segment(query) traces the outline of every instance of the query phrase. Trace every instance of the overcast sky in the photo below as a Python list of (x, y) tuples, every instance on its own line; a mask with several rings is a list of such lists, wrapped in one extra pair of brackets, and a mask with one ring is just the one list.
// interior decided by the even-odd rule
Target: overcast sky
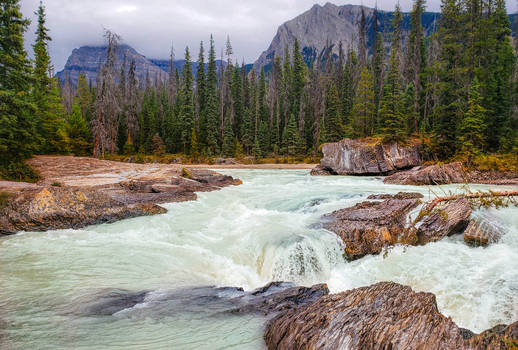
[[(119, 34), (125, 42), (147, 57), (154, 58), (167, 58), (173, 41), (177, 57), (182, 57), (186, 44), (191, 48), (191, 55), (197, 57), (200, 39), (207, 43), (211, 32), (214, 36), (218, 53), (229, 34), (235, 53), (235, 58), (249, 63), (254, 62), (269, 45), (279, 25), (309, 9), (316, 3), (323, 5), (328, 1), (307, 0), (123, 0), (43, 0), (47, 10), (47, 23), (53, 40), (50, 46), (50, 52), (56, 71), (61, 70), (72, 50), (83, 45), (97, 45), (103, 42), (102, 36), (103, 28), (107, 28)], [(26, 46), (31, 52), (34, 38), (35, 11), (40, 0), (21, 0), (22, 11), (25, 16), (32, 19), (33, 24), (26, 36)], [(358, 4), (374, 7), (376, 0), (352, 0), (347, 2), (332, 2), (338, 5), (349, 3)], [(392, 10), (396, 0), (378, 0), (378, 8)], [(428, 0), (427, 11), (439, 11), (441, 0)], [(412, 0), (400, 0), (403, 11), (410, 11)], [(514, 5), (508, 9), (514, 11)]]

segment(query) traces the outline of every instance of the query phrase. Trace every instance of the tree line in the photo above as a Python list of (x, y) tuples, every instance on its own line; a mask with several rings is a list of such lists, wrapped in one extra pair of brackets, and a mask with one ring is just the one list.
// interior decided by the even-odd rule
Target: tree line
[(367, 20), (363, 9), (359, 23), (357, 47), (328, 44), (311, 62), (305, 61), (297, 41), (280, 56), (274, 58), (271, 69), (247, 72), (245, 65), (234, 61), (231, 43), (227, 40), (225, 52), (226, 64), (217, 66), (214, 40), (211, 36), (207, 53), (201, 41), (197, 62), (198, 68), (194, 77), (189, 47), (185, 49), (185, 64), (180, 72), (174, 68), (174, 50), (171, 50), (170, 71), (167, 79), (147, 75), (144, 82), (139, 82), (134, 61), (117, 63), (117, 46), (120, 39), (115, 33), (106, 30), (107, 58), (99, 67), (95, 87), (81, 74), (75, 87), (67, 79), (62, 87), (53, 74), (48, 49), (49, 36), (45, 20), (45, 8), (40, 2), (33, 61), (29, 60), (23, 45), (23, 35), (29, 23), (21, 14), (17, 0), (6, 0), (0, 4), (0, 117), (2, 122), (0, 141), (2, 176), (9, 178), (31, 177), (31, 170), (22, 162), (34, 154), (63, 153), (101, 157), (110, 154), (133, 154), (182, 153), (193, 158), (252, 155), (256, 157), (317, 155), (321, 144), (347, 138), (375, 138), (390, 142), (421, 141), (426, 156), (438, 160), (462, 157), (469, 160), (480, 154), (492, 152), (518, 152), (518, 130), (516, 114), (518, 81), (516, 55), (504, 0), (442, 0), (441, 13), (436, 30), (426, 37), (421, 21), (425, 6), (424, 0), (414, 0), (410, 30), (405, 36), (402, 29), (403, 16), (398, 4), (395, 9), (390, 33), (382, 33), (377, 26), (380, 13), (374, 10), (374, 39), (372, 48), (368, 48)]

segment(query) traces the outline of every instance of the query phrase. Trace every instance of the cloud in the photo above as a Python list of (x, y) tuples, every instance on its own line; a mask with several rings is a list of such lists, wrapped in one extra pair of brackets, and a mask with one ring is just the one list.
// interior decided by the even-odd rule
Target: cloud
[[(204, 41), (207, 48), (210, 34), (214, 34), (218, 55), (229, 34), (237, 61), (253, 62), (267, 48), (276, 32), (279, 25), (309, 9), (316, 3), (323, 5), (327, 1), (303, 0), (132, 0), (127, 1), (113, 0), (43, 0), (47, 10), (47, 23), (53, 40), (50, 46), (50, 53), (56, 70), (62, 69), (69, 55), (74, 48), (84, 45), (98, 45), (103, 43), (103, 28), (107, 28), (119, 34), (125, 42), (144, 55), (154, 58), (167, 58), (172, 41), (178, 57), (182, 57), (185, 46), (190, 46), (192, 55), (196, 58), (200, 41)], [(29, 52), (34, 39), (35, 12), (40, 0), (21, 0), (23, 14), (34, 22), (26, 36), (26, 45)], [(378, 7), (389, 10), (393, 9), (396, 0), (377, 0)], [(427, 3), (428, 11), (438, 11), (440, 7), (440, 0), (432, 0)], [(374, 7), (376, 0), (352, 0), (352, 3)], [(411, 9), (411, 0), (400, 0), (404, 12)]]

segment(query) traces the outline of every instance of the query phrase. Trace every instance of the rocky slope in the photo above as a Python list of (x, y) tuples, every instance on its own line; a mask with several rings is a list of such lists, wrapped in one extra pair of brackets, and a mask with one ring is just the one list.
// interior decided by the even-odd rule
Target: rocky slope
[(438, 309), (435, 297), (432, 293), (414, 292), (410, 287), (391, 282), (381, 282), (368, 287), (359, 288), (337, 294), (322, 296), (312, 303), (289, 310), (274, 317), (267, 326), (264, 336), (265, 341), (269, 350), (283, 350), (291, 349), (310, 350), (341, 349), (345, 350), (368, 349), (418, 349), (457, 350), (508, 349), (508, 342), (518, 337), (518, 321), (508, 326), (501, 325), (477, 335), (459, 327), (449, 318), (441, 314)]
[(319, 166), (311, 173), (314, 175), (321, 175), (327, 173), (335, 175), (385, 175), (393, 173), (397, 171), (414, 167), (422, 163), (419, 151), (419, 146), (416, 144), (410, 144), (406, 146), (402, 146), (396, 143), (384, 144), (378, 141), (345, 139), (335, 143), (327, 143), (322, 146), (323, 157)]
[(132, 217), (165, 213), (165, 209), (155, 204), (192, 200), (197, 199), (196, 192), (217, 190), (225, 186), (241, 184), (239, 180), (204, 169), (189, 169), (189, 176), (183, 175), (181, 166), (157, 164), (132, 164), (113, 162), (81, 157), (49, 157), (41, 156), (30, 160), (31, 165), (44, 177), (38, 184), (17, 183), (0, 181), (0, 193), (4, 194), (5, 202), (0, 203), (0, 234), (13, 234), (19, 231), (43, 231), (55, 229), (78, 228), (90, 225), (111, 222)]
[[(296, 39), (298, 39), (300, 47), (304, 55), (305, 60), (309, 61), (321, 53), (327, 41), (334, 46), (333, 53), (338, 54), (338, 45), (341, 40), (345, 49), (351, 45), (356, 49), (358, 42), (358, 25), (360, 21), (362, 6), (356, 5), (349, 5), (337, 6), (328, 2), (323, 6), (316, 4), (309, 10), (289, 21), (281, 25), (267, 50), (263, 52), (255, 63), (255, 68), (259, 69), (261, 65), (267, 65), (271, 64), (275, 56), (284, 57), (285, 46), (292, 48)], [(368, 48), (372, 47), (374, 32), (374, 9), (363, 7), (365, 12), (368, 31)], [(439, 15), (438, 13), (425, 12), (422, 17), (425, 34), (430, 34)], [(379, 11), (378, 25), (381, 31), (389, 31), (390, 24), (393, 16), (392, 12)], [(410, 25), (409, 14), (404, 13), (403, 34), (406, 38)], [(387, 45), (391, 38), (386, 36)]]

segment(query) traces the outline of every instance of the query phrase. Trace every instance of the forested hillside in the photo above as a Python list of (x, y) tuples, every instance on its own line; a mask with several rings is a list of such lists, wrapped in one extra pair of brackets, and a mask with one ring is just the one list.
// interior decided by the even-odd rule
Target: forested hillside
[[(185, 49), (185, 68), (180, 72), (172, 68), (166, 80), (150, 75), (142, 82), (137, 79), (135, 61), (117, 63), (118, 35), (106, 31), (107, 57), (98, 74), (96, 87), (80, 75), (76, 89), (70, 84), (60, 87), (57, 79), (51, 77), (52, 68), (47, 46), (50, 39), (46, 25), (44, 6), (38, 9), (37, 41), (33, 44), (35, 60), (29, 61), (23, 45), (23, 34), (29, 23), (22, 18), (17, 0), (4, 1), (0, 8), (0, 56), (0, 106), (2, 126), (0, 130), (1, 171), (3, 177), (21, 179), (33, 176), (23, 160), (37, 153), (69, 153), (102, 157), (112, 154), (146, 154), (181, 153), (195, 159), (252, 155), (256, 157), (318, 155), (320, 144), (342, 139), (374, 137), (388, 141), (407, 142), (410, 138), (422, 141), (424, 154), (431, 160), (462, 159), (469, 162), (486, 153), (518, 154), (518, 142), (516, 110), (517, 94), (516, 54), (504, 1), (444, 0), (436, 32), (425, 37), (421, 20), (425, 7), (424, 0), (416, 0), (411, 15), (410, 31), (405, 40), (402, 35), (402, 12), (396, 6), (390, 31), (380, 31), (374, 11), (375, 37), (371, 56), (367, 49), (367, 22), (362, 10), (357, 47), (339, 45), (337, 56), (332, 53), (335, 49), (331, 44), (307, 64), (298, 43), (274, 59), (272, 70), (265, 74), (264, 67), (247, 73), (243, 65), (235, 61), (230, 39), (226, 45), (226, 66), (222, 70), (217, 68), (215, 46), (211, 36), (206, 49), (202, 41), (195, 76), (193, 72), (189, 48)], [(383, 45), (388, 36), (390, 47)]]

